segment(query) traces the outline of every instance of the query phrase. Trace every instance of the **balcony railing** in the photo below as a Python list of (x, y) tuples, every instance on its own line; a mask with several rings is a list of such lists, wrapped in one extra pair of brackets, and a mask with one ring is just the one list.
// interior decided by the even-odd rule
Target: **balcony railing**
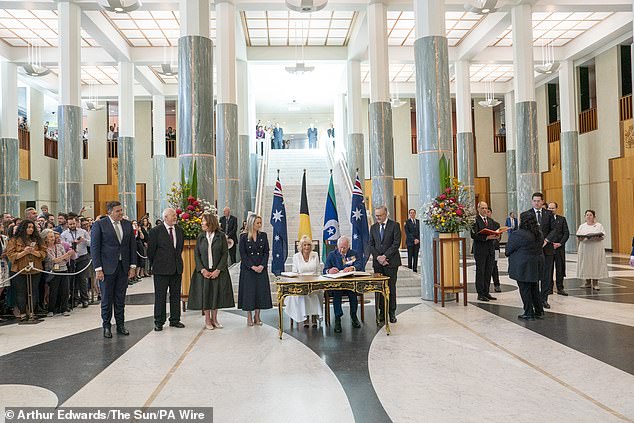
[(118, 158), (118, 147), (117, 140), (108, 140), (107, 143), (107, 150), (108, 158)]
[(620, 98), (619, 103), (619, 109), (620, 121), (628, 120), (633, 118), (632, 110), (632, 95), (628, 95)]
[(30, 151), (30, 132), (27, 130), (20, 128), (18, 128), (18, 134), (19, 148), (23, 150)]
[(58, 157), (58, 141), (53, 139), (46, 137), (44, 139), (44, 155), (47, 157), (57, 159)]
[(596, 107), (582, 112), (579, 115), (579, 133), (582, 134), (593, 131), (598, 129), (597, 112)]
[(559, 141), (561, 137), (561, 121), (557, 121), (552, 123), (547, 126), (547, 137), (548, 143), (551, 143)]
[(176, 140), (172, 139), (166, 139), (166, 157), (171, 158), (175, 158), (176, 156)]
[(506, 151), (506, 135), (504, 134), (498, 134), (494, 135), (494, 152), (497, 153), (505, 153)]

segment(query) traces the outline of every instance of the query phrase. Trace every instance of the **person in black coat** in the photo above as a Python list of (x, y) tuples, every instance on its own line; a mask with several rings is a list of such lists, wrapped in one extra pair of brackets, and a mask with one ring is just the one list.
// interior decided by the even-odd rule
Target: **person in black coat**
[(237, 218), (231, 215), (231, 211), (229, 207), (225, 207), (223, 211), (223, 215), (220, 219), (220, 227), (222, 231), (227, 237), (233, 241), (233, 245), (229, 250), (230, 264), (236, 263), (236, 253), (238, 241), (237, 234)]
[(553, 283), (552, 278), (554, 262), (554, 248), (552, 240), (556, 237), (556, 232), (553, 214), (548, 210), (543, 208), (544, 204), (544, 198), (542, 193), (537, 192), (532, 194), (532, 204), (533, 208), (527, 211), (535, 216), (539, 227), (542, 233), (543, 237), (544, 267), (544, 273), (541, 279), (541, 288), (540, 292), (544, 308), (550, 308), (548, 301), (548, 296), (551, 292)]
[(409, 218), (406, 222), (404, 228), (406, 236), (406, 241), (408, 256), (408, 267), (417, 273), (417, 268), (420, 245), (420, 223), (419, 219), (416, 219), (416, 209), (409, 209)]
[[(400, 224), (392, 220), (388, 219), (388, 211), (386, 206), (380, 206), (375, 209), (375, 214), (376, 222), (372, 225), (370, 229), (369, 250), (372, 255), (374, 272), (379, 273), (389, 277), (389, 315), (390, 323), (396, 323), (396, 285), (398, 268), (401, 264), (400, 250), (401, 236)], [(385, 317), (384, 302), (383, 295), (379, 293), (377, 299), (379, 306), (379, 322), (384, 321)]]
[(505, 254), (509, 259), (508, 267), (510, 278), (517, 281), (520, 293), (524, 306), (524, 313), (517, 317), (521, 319), (533, 320), (537, 318), (542, 318), (544, 311), (538, 285), (540, 280), (543, 276), (544, 270), (543, 237), (534, 213), (530, 210), (520, 214), (520, 221), (519, 230), (511, 234), (505, 248)]
[(476, 264), (476, 281), (477, 299), (483, 301), (496, 300), (496, 297), (490, 296), (489, 289), (495, 258), (495, 241), (499, 239), (499, 235), (488, 235), (479, 233), (484, 229), (495, 230), (496, 222), (488, 218), (487, 214), (488, 210), (488, 204), (482, 201), (477, 206), (478, 212), (475, 223), (471, 230), (471, 237), (473, 240), (473, 252)]
[[(263, 324), (260, 318), (260, 309), (272, 309), (272, 303), (269, 278), (267, 267), (270, 250), (266, 233), (260, 231), (262, 224), (262, 218), (252, 213), (247, 220), (247, 233), (240, 235), (239, 245), (241, 260), (239, 281), (238, 308), (247, 311), (247, 326), (259, 325)], [(256, 311), (253, 319), (251, 311)]]
[[(495, 292), (501, 292), (501, 286), (499, 276), (498, 262), (500, 254), (500, 238), (494, 239), (494, 263), (492, 269), (492, 278)], [(497, 230), (502, 226), (492, 218), (492, 210), (490, 207), (487, 212), (487, 218), (493, 221), (493, 229)]]
[(171, 208), (166, 208), (163, 213), (163, 223), (154, 227), (149, 233), (148, 238), (147, 256), (152, 268), (155, 292), (154, 317), (154, 331), (162, 331), (166, 318), (166, 300), (168, 288), (170, 294), (169, 298), (170, 306), (170, 327), (183, 328), (184, 324), (180, 323), (180, 302), (183, 265), (182, 254), (184, 243), (184, 234), (182, 228), (177, 225), (177, 216), (175, 210)]
[[(552, 212), (554, 219), (554, 223), (555, 235), (551, 240), (553, 244), (554, 252), (554, 265), (555, 269), (557, 293), (559, 295), (566, 296), (570, 295), (564, 290), (564, 279), (566, 275), (565, 254), (565, 245), (569, 237), (569, 228), (565, 217), (557, 214), (558, 206), (557, 202), (550, 202), (548, 205), (548, 210)], [(550, 292), (552, 295), (552, 288)]]

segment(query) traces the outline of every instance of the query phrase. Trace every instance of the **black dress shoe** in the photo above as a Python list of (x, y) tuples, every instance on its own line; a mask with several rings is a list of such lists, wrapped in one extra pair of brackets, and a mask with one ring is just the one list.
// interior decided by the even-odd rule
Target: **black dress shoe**
[(522, 315), (518, 315), (518, 318), (524, 320), (535, 320), (534, 316), (523, 314)]
[(548, 302), (544, 302), (543, 305), (544, 308), (549, 309), (551, 308), (550, 304)]
[(542, 320), (544, 319), (544, 313), (538, 314), (536, 313), (534, 317), (537, 319)]
[(565, 296), (569, 296), (569, 295), (566, 291), (562, 289), (563, 290), (558, 290), (557, 293), (559, 295)]
[(112, 338), (112, 333), (110, 328), (103, 328), (103, 334), (104, 338)]
[(489, 301), (489, 298), (488, 297), (479, 295), (477, 298), (477, 300), (487, 302)]
[(170, 322), (169, 326), (171, 327), (180, 328), (184, 328), (185, 326), (184, 324), (179, 321), (180, 322)]
[(495, 286), (494, 289), (495, 292), (498, 293), (502, 292), (501, 287), (499, 286)]
[(127, 336), (131, 334), (130, 333), (125, 327), (126, 326), (120, 325), (122, 326), (117, 326), (117, 330), (116, 330), (118, 334), (125, 335)]
[(497, 298), (492, 296), (489, 294), (487, 294), (486, 297), (488, 300), (497, 300)]
[(83, 301), (85, 302), (82, 302), (82, 308), (87, 308), (89, 306), (87, 301)]
[(341, 333), (342, 331), (341, 323), (341, 319), (340, 318), (336, 318), (335, 321), (335, 325), (334, 332), (337, 333)]
[(155, 324), (154, 329), (154, 331), (162, 331), (163, 329), (163, 325)]
[(361, 325), (356, 315), (355, 313), (355, 315), (351, 315), (352, 326), (355, 328), (360, 328), (361, 326)]
[(379, 324), (383, 324), (385, 322), (385, 318), (384, 313), (380, 312), (379, 313), (377, 320), (378, 325)]
[(397, 319), (395, 315), (390, 315), (389, 318), (390, 323), (392, 323), (392, 324), (397, 322)]

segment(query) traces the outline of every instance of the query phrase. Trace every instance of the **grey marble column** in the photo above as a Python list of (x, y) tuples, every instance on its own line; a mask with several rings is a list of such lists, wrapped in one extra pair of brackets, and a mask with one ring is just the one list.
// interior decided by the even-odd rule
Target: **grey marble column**
[[(575, 233), (580, 223), (580, 199), (579, 176), (578, 131), (567, 131), (561, 133), (561, 153), (562, 175), (563, 207), (563, 214), (566, 218), (571, 233)], [(567, 252), (577, 252), (577, 240), (575, 236), (571, 236), (565, 246)]]
[[(250, 188), (251, 171), (249, 145), (249, 135), (239, 135), (239, 167), (241, 176), (239, 179), (240, 200), (239, 215), (242, 220), (246, 219), (248, 211), (252, 210)], [(238, 221), (239, 225), (242, 223)]]
[(209, 38), (201, 36), (184, 36), (179, 38), (178, 118), (179, 126), (178, 140), (179, 144), (179, 175), (184, 175), (186, 182), (191, 182), (195, 164), (197, 175), (197, 196), (214, 204), (215, 198), (215, 156), (213, 114), (213, 81), (212, 77), (213, 61), (212, 55), (213, 49), (213, 43)]
[(19, 174), (19, 147), (17, 138), (0, 138), (0, 213), (9, 213), (13, 216), (19, 216), (20, 212), (19, 205), (20, 205), (19, 184), (20, 177)]
[[(450, 170), (453, 153), (451, 122), (451, 111), (449, 81), (448, 43), (446, 37), (431, 35), (417, 39), (414, 44), (416, 73), (416, 83), (417, 145), (421, 183), (420, 199), (421, 203), (420, 214), (424, 214), (424, 206), (439, 194), (441, 185), (440, 176), (440, 162), (443, 158), (449, 161)], [(424, 300), (433, 300), (433, 259), (430, 253), (421, 253), (421, 295)], [(421, 245), (430, 249), (437, 234), (434, 229), (426, 225), (421, 225)]]
[(394, 192), (393, 188), (394, 170), (394, 158), (392, 126), (392, 118), (391, 103), (380, 101), (369, 104), (370, 139), (371, 153), (370, 151), (372, 187), (372, 208), (385, 205), (391, 213), (394, 213)]
[(353, 133), (348, 135), (348, 168), (350, 177), (354, 184), (354, 182), (358, 168), (359, 177), (363, 185), (363, 181), (365, 177), (364, 156), (364, 135), (361, 133)]
[(159, 155), (155, 154), (153, 158), (153, 213), (154, 219), (162, 219), (162, 213), (168, 206), (166, 195), (167, 194), (166, 173), (166, 155)]
[(239, 163), (238, 122), (237, 104), (228, 103), (219, 103), (216, 107), (216, 120), (217, 124), (216, 141), (217, 168), (218, 194), (218, 208), (221, 209), (227, 206), (234, 210), (238, 210), (240, 194), (239, 179), (240, 172)]
[(517, 210), (522, 211), (530, 208), (532, 193), (540, 191), (539, 152), (538, 152), (537, 129), (536, 101), (522, 101), (515, 104), (516, 114), (516, 132), (517, 148), (516, 152), (517, 192)]
[(130, 137), (122, 136), (118, 138), (117, 146), (118, 150), (118, 178), (119, 198), (122, 204), (124, 214), (130, 220), (137, 219), (136, 183), (135, 173), (134, 152), (134, 145), (135, 137)]
[(58, 116), (58, 195), (59, 211), (79, 213), (83, 205), (82, 179), (83, 177), (82, 165), (83, 155), (82, 132), (81, 128), (82, 122), (82, 110), (80, 106), (66, 105), (59, 105), (57, 110)]
[(514, 212), (516, 218), (519, 218), (518, 210), (517, 191), (516, 157), (516, 149), (507, 149), (506, 154), (507, 187), (507, 205), (508, 213)]
[(474, 166), (474, 138), (472, 132), (461, 132), (456, 135), (458, 175), (458, 179), (468, 188), (474, 202), (475, 199), (474, 192), (474, 177), (475, 173)]

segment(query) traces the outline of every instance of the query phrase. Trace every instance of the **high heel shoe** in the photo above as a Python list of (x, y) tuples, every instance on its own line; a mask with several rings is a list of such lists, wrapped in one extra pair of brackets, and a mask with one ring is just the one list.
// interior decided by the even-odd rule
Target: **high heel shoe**
[(210, 324), (205, 324), (205, 329), (210, 330), (214, 330), (214, 328), (213, 324), (209, 325)]
[(255, 322), (256, 325), (261, 326), (263, 325), (263, 322), (260, 320), (259, 320)]
[(247, 321), (247, 326), (251, 327), (254, 326), (254, 322), (252, 321)]
[(222, 329), (223, 327), (224, 326), (217, 322), (211, 324), (213, 325), (213, 326), (218, 329)]

